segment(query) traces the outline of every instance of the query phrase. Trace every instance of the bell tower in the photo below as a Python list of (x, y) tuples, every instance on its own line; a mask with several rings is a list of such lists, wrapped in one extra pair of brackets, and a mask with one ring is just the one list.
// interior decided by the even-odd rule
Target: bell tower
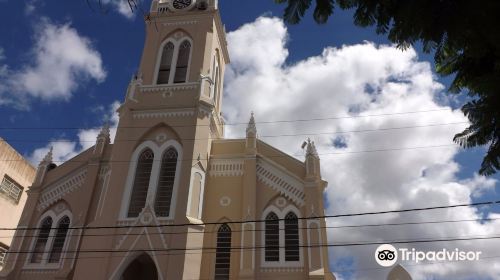
[[(110, 240), (114, 250), (123, 250), (131, 252), (178, 248), (203, 248), (204, 226), (198, 225), (203, 221), (205, 178), (212, 141), (224, 137), (224, 123), (221, 113), (224, 69), (229, 60), (224, 28), (219, 14), (217, 0), (153, 0), (149, 14), (145, 18), (146, 35), (143, 53), (138, 71), (131, 79), (123, 104), (118, 110), (119, 122), (110, 157), (110, 174), (108, 196), (100, 216), (92, 225), (118, 224), (125, 227), (117, 231), (114, 240)], [(161, 253), (148, 255), (157, 265), (159, 275), (173, 279), (199, 279), (202, 253), (198, 252), (182, 253)], [(124, 257), (113, 257), (108, 260), (108, 265), (95, 264), (107, 269), (107, 279), (127, 279), (123, 270), (125, 265), (119, 260), (133, 258), (128, 255)], [(184, 227), (163, 227), (172, 224), (184, 224)], [(91, 237), (82, 242), (92, 245)], [(86, 270), (82, 264), (81, 274), (85, 276)]]

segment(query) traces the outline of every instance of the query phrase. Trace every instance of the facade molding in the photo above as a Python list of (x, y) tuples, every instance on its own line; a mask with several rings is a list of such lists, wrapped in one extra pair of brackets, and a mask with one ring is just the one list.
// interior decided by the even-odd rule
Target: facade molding
[(286, 172), (278, 168), (272, 163), (266, 159), (259, 158), (257, 161), (256, 174), (257, 172), (257, 179), (274, 190), (278, 192), (296, 203), (301, 207), (305, 204), (305, 196), (303, 183), (290, 175)]
[(147, 110), (133, 111), (132, 116), (133, 114), (133, 118), (137, 119), (158, 118), (179, 117), (191, 117), (195, 115), (195, 110), (191, 108), (186, 108), (184, 109), (174, 109), (152, 110)]
[(88, 169), (84, 168), (77, 171), (63, 179), (45, 188), (40, 196), (38, 203), (37, 210), (41, 212), (59, 200), (66, 195), (80, 188), (83, 184), (85, 180), (87, 174), (87, 170)]
[(214, 177), (225, 177), (238, 176), (242, 176), (244, 172), (244, 161), (240, 159), (211, 159), (210, 162), (209, 176)]

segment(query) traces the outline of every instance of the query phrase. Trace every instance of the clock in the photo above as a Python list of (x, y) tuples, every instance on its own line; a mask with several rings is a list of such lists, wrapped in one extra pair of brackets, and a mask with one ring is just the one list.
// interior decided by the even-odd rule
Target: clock
[(195, 0), (173, 0), (172, 3), (172, 7), (176, 10), (182, 10), (192, 6), (194, 1)]

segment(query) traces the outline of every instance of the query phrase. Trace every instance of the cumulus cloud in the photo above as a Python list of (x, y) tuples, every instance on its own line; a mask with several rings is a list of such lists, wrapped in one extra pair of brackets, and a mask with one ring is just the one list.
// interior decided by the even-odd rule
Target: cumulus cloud
[(106, 77), (106, 72), (103, 67), (100, 53), (94, 49), (90, 40), (79, 34), (70, 24), (58, 25), (52, 23), (46, 19), (42, 19), (36, 29), (35, 34), (35, 43), (30, 53), (28, 62), (14, 69), (8, 68), (5, 64), (3, 73), (0, 77), (0, 84), (4, 84), (0, 91), (0, 105), (5, 104), (26, 108), (33, 98), (49, 101), (56, 100), (69, 100), (75, 91), (87, 81), (91, 79), (101, 83)]
[[(224, 114), (229, 123), (247, 122), (251, 111), (255, 111), (256, 121), (323, 119), (323, 120), (256, 124), (261, 139), (293, 155), (303, 154), (299, 146), (308, 135), (315, 140), (321, 159), (323, 177), (330, 182), (326, 192), (329, 214), (347, 213), (468, 203), (495, 188), (497, 181), (479, 176), (465, 179), (456, 178), (461, 165), (455, 158), (461, 151), (452, 141), (453, 135), (467, 126), (467, 120), (460, 111), (454, 110), (447, 105), (447, 96), (442, 93), (443, 86), (436, 81), (429, 63), (420, 61), (415, 50), (401, 51), (392, 46), (365, 43), (337, 48), (328, 47), (320, 54), (291, 64), (287, 63), (287, 30), (280, 19), (263, 17), (228, 34), (228, 41), (232, 62), (226, 72)], [(330, 243), (402, 240), (429, 238), (466, 237), (493, 234), (500, 226), (500, 221), (493, 220), (488, 222), (475, 222), (428, 224), (405, 226), (332, 229), (328, 231)], [(330, 250), (332, 268), (341, 279), (384, 279), (390, 270), (378, 266), (373, 257), (376, 245), (344, 248), (340, 247)], [(499, 218), (499, 214), (472, 207), (342, 219), (329, 219), (328, 224), (332, 226), (351, 224), (412, 222), (466, 219)], [(465, 264), (449, 262), (437, 264), (426, 263), (419, 265), (404, 263), (415, 279), (443, 279), (500, 278), (500, 265), (492, 259)], [(496, 256), (500, 242), (495, 240), (464, 242), (419, 243), (407, 245), (422, 250), (454, 249), (481, 250), (483, 257)], [(227, 137), (240, 137), (244, 136), (244, 126), (227, 126)]]
[(133, 9), (135, 9), (136, 4), (137, 6), (137, 1), (133, 0), (122, 0), (104, 0), (102, 4), (107, 4), (111, 6), (114, 11), (128, 19), (132, 19), (135, 18), (135, 14)]
[[(70, 159), (91, 147), (95, 144), (96, 138), (101, 130), (101, 128), (97, 127), (95, 128), (79, 130), (77, 136), (78, 140), (74, 141), (64, 138), (58, 138), (51, 141), (45, 146), (35, 149), (29, 157), (29, 161), (36, 166), (43, 158), (47, 154), (51, 147), (53, 148), (53, 161), (60, 164)], [(111, 143), (115, 137), (119, 118), (116, 110), (120, 107), (120, 102), (114, 101), (108, 108), (103, 117), (103, 123), (106, 123), (110, 125), (110, 129)]]

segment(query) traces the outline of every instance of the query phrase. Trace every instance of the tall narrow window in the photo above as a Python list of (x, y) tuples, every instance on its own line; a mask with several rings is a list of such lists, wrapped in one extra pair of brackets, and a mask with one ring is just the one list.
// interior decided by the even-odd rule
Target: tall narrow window
[(160, 174), (156, 196), (155, 203), (155, 212), (158, 217), (168, 217), (170, 213), (171, 204), (176, 171), (177, 161), (178, 156), (177, 152), (174, 148), (170, 148), (163, 154), (162, 160)]
[(168, 84), (169, 82), (170, 75), (174, 50), (174, 45), (172, 42), (168, 42), (164, 47), (162, 53), (159, 69), (157, 81), (157, 84)]
[(230, 269), (231, 247), (231, 228), (226, 224), (222, 224), (217, 233), (216, 261), (215, 264), (215, 280), (221, 280), (230, 279)]
[(151, 149), (147, 149), (141, 153), (138, 160), (132, 193), (131, 195), (128, 213), (128, 217), (137, 217), (144, 207), (146, 202), (150, 178), (153, 163), (154, 155)]
[(6, 261), (6, 256), (9, 249), (9, 246), (1, 242), (0, 243), (0, 270), (5, 265)]
[(45, 252), (45, 248), (50, 234), (53, 221), (51, 217), (47, 217), (42, 221), (41, 226), (33, 251), (31, 258), (31, 263), (41, 263)]
[(179, 48), (178, 55), (176, 70), (175, 69), (174, 83), (182, 83), (186, 82), (187, 78), (187, 72), (189, 61), (190, 56), (191, 44), (188, 40), (184, 40), (181, 44)]
[(49, 263), (58, 263), (60, 259), (62, 251), (63, 248), (65, 243), (68, 230), (70, 224), (70, 220), (68, 216), (63, 216), (65, 217), (61, 218), (58, 224), (57, 231), (52, 245), (52, 249), (50, 253), (49, 259)]
[(299, 237), (298, 218), (293, 212), (289, 212), (285, 217), (284, 223), (285, 225), (285, 261), (299, 261), (300, 256), (299, 249)]
[(278, 217), (273, 211), (266, 216), (265, 227), (265, 261), (273, 262), (274, 261), (279, 261), (279, 250), (280, 252), (279, 243), (279, 222)]

